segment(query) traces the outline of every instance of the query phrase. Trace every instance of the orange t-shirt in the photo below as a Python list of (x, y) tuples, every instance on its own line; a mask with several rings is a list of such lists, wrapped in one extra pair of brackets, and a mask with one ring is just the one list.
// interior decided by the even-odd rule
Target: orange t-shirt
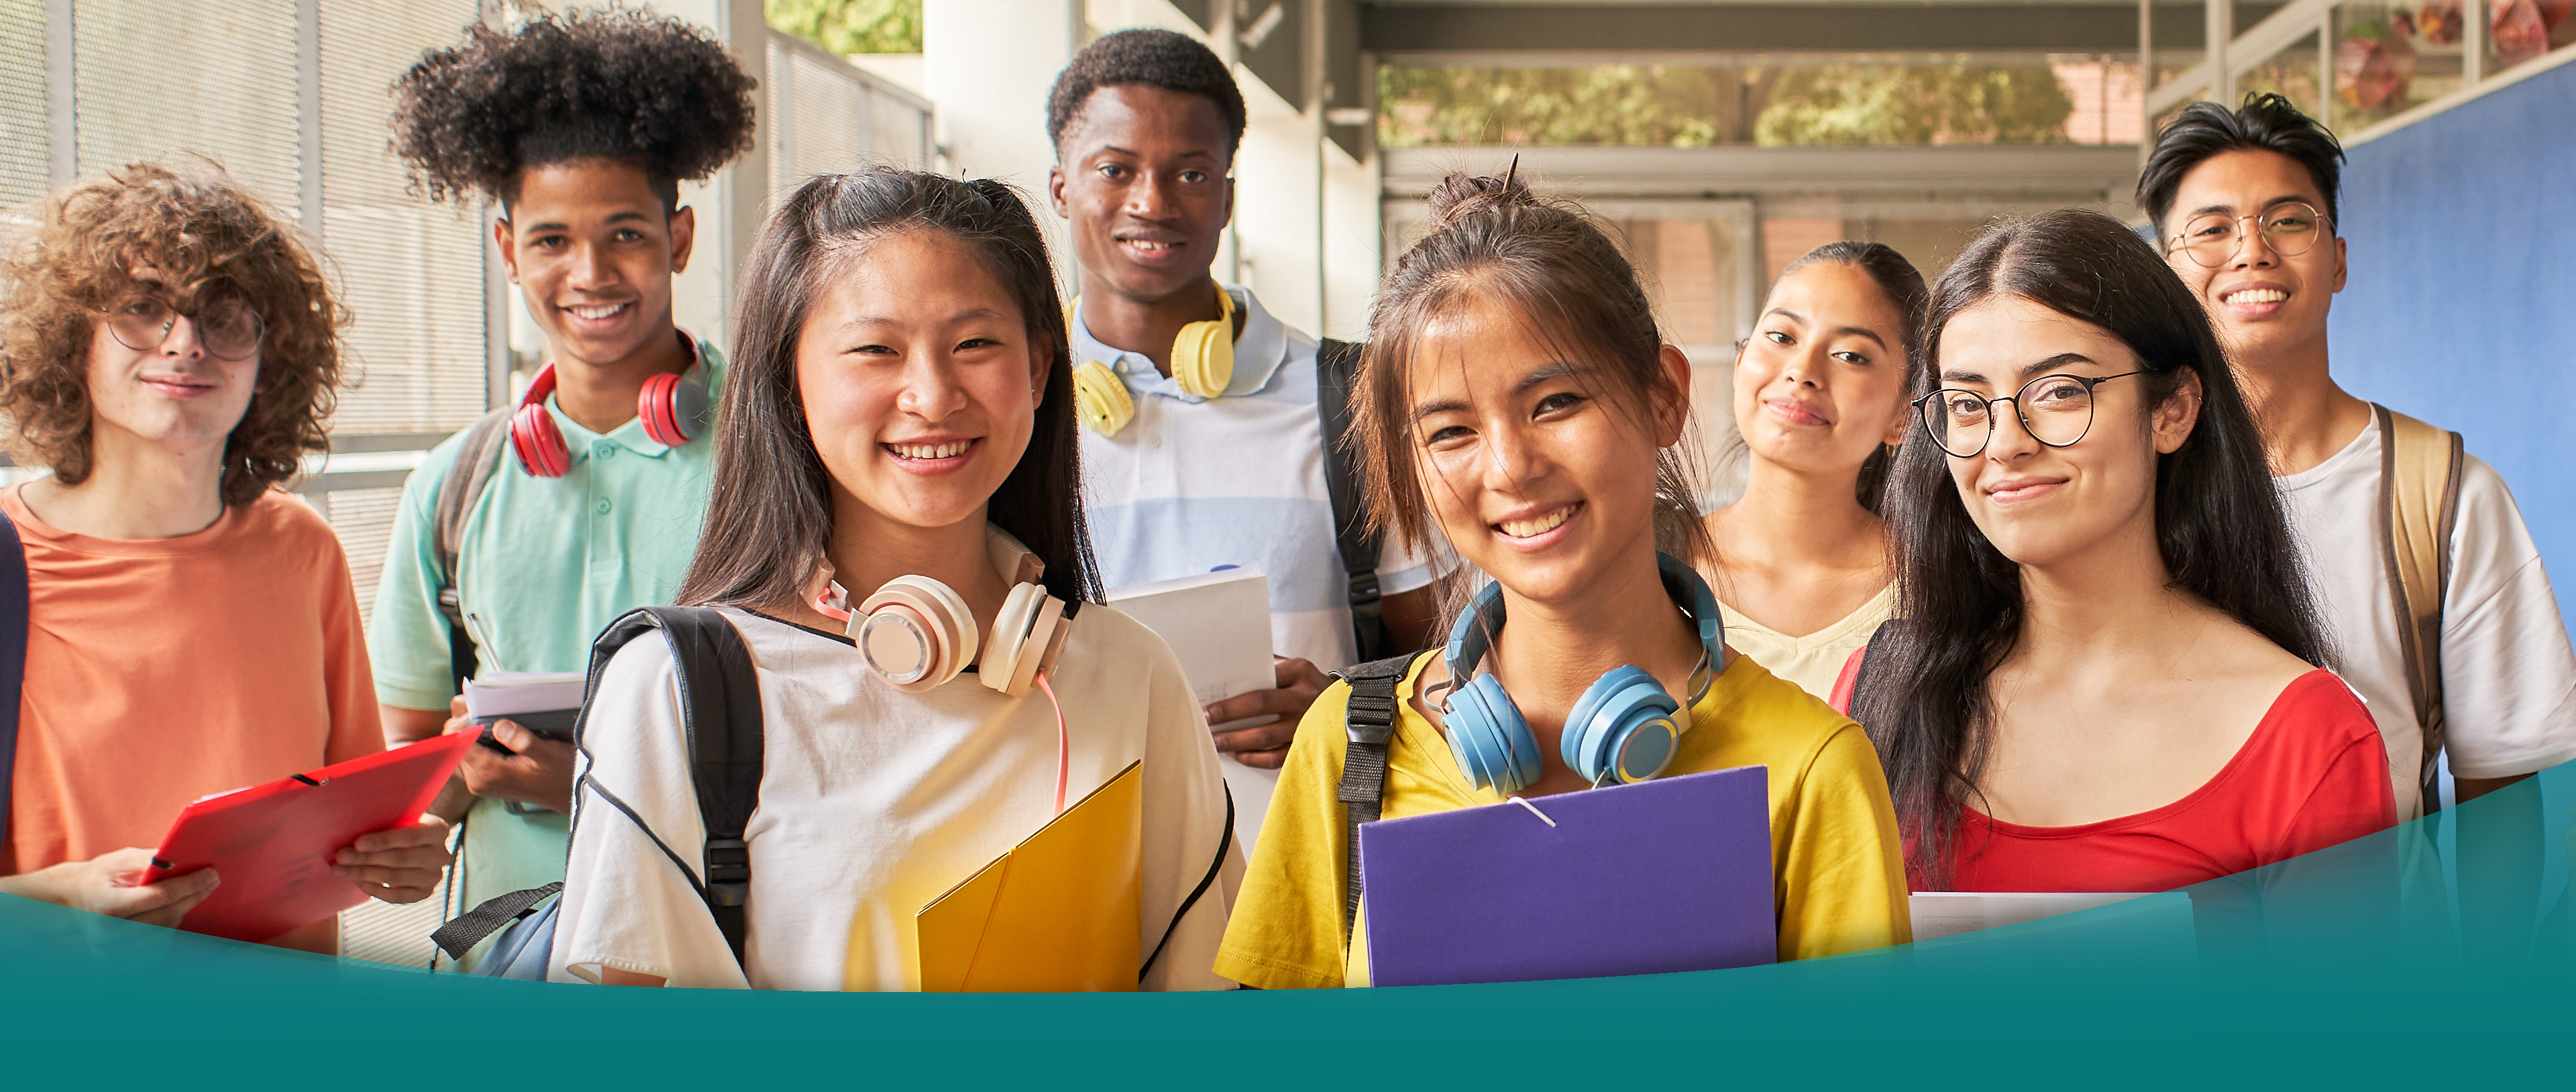
[(206, 795), (258, 784), (385, 749), (354, 591), (340, 543), (327, 523), (301, 500), (277, 491), (227, 510), (206, 530), (169, 539), (112, 540), (65, 532), (38, 521), (11, 487), (0, 498), (26, 548), (31, 598), (27, 658), (5, 852), (0, 852), (0, 874), (29, 871), (130, 846), (156, 847), (181, 808)]

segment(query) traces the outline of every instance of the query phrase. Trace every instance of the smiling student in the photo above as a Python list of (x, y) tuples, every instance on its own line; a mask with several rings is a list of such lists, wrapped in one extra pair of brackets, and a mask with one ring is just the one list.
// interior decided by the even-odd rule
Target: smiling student
[[(727, 388), (708, 525), (680, 594), (682, 604), (715, 606), (739, 632), (755, 668), (766, 744), (757, 807), (744, 834), (750, 868), (741, 963), (683, 863), (703, 861), (705, 843), (670, 644), (658, 639), (628, 643), (599, 671), (583, 728), (581, 790), (550, 978), (615, 984), (846, 990), (921, 989), (916, 914), (1131, 763), (1142, 762), (1140, 945), (1143, 989), (1225, 989), (1209, 969), (1236, 883), (1210, 867), (1229, 854), (1223, 781), (1197, 706), (1170, 650), (1146, 628), (1097, 603), (1101, 591), (1083, 527), (1073, 394), (1051, 264), (1025, 204), (1002, 183), (883, 170), (808, 179), (771, 214), (743, 275), (735, 381)], [(1004, 694), (1018, 635), (997, 632), (997, 617), (1043, 594), (1071, 629), (1035, 691)], [(856, 648), (844, 632), (875, 634), (880, 624), (954, 628), (939, 669), (891, 670), (883, 636)]]
[[(396, 148), (435, 199), (498, 201), (493, 244), (547, 343), (547, 361), (523, 397), (435, 447), (408, 480), (390, 540), (369, 637), (388, 734), (401, 742), (460, 728), (459, 681), (479, 671), (558, 672), (583, 670), (594, 634), (630, 608), (670, 602), (696, 542), (709, 484), (711, 398), (723, 386), (724, 360), (715, 347), (674, 328), (673, 280), (693, 255), (694, 210), (678, 205), (678, 182), (706, 178), (751, 145), (753, 84), (721, 44), (678, 20), (625, 11), (532, 18), (513, 33), (477, 25), (457, 47), (428, 54), (397, 84)], [(436, 809), (463, 819), (462, 906), (561, 879), (573, 764), (571, 744), (504, 720), (494, 732), (501, 749), (474, 747)]]
[(1703, 517), (1717, 550), (1709, 566), (1731, 646), (1819, 698), (1830, 698), (1845, 661), (1890, 617), (1897, 600), (1879, 507), (1887, 468), (1911, 421), (1906, 389), (1909, 352), (1927, 295), (1921, 275), (1898, 252), (1882, 244), (1844, 241), (1820, 246), (1787, 266), (1773, 284), (1753, 334), (1739, 350), (1734, 372), (1735, 423), (1750, 456), (1743, 497)]
[[(51, 474), (0, 492), (0, 506), (24, 545), (29, 609), (13, 763), (0, 763), (10, 785), (0, 872), (107, 913), (145, 913), (146, 889), (117, 890), (174, 821), (191, 801), (385, 750), (351, 577), (337, 535), (309, 505), (278, 488), (327, 445), (326, 426), (341, 377), (338, 331), (346, 317), (315, 260), (288, 224), (228, 179), (137, 164), (74, 184), (47, 205), (0, 265), (0, 407), (18, 465), (50, 468)], [(334, 861), (334, 873), (384, 902), (425, 899), (448, 862), (445, 823), (425, 822), (364, 836)], [(338, 950), (336, 915), (268, 942), (322, 953)], [(157, 886), (176, 897), (154, 920), (211, 889), (202, 870)]]
[(1218, 284), (1210, 269), (1235, 207), (1232, 171), (1246, 123), (1244, 101), (1225, 63), (1197, 40), (1165, 30), (1124, 30), (1087, 44), (1057, 79), (1048, 106), (1048, 133), (1058, 159), (1048, 178), (1052, 208), (1069, 221), (1080, 291), (1068, 316), (1085, 428), (1082, 448), (1094, 548), (1110, 586), (1188, 576), (1230, 564), (1256, 568), (1268, 578), (1277, 688), (1234, 696), (1207, 708), (1211, 725), (1276, 714), (1277, 722), (1218, 735), (1250, 843), (1296, 723), (1325, 685), (1324, 670), (1419, 647), (1429, 639), (1432, 571), (1421, 553), (1367, 534), (1357, 514), (1336, 508), (1337, 478), (1348, 485), (1347, 463), (1336, 464), (1328, 424), (1348, 383), (1349, 345), (1332, 354), (1264, 309), (1248, 287)]
[(2276, 862), (2389, 826), (2396, 818), (2385, 756), (2366, 708), (2323, 663), (2327, 652), (2253, 422), (2204, 315), (2149, 247), (2117, 222), (2091, 212), (2066, 211), (1990, 227), (1955, 260), (1931, 294), (1917, 439), (1904, 445), (1892, 484), (1891, 522), (1900, 529), (1902, 623), (1866, 657), (1853, 711), (1877, 741), (1894, 791), (1916, 888), (1979, 891), (2155, 892)]
[[(1355, 684), (1337, 681), (1302, 721), (1216, 967), (1219, 973), (1261, 989), (1368, 985), (1365, 911), (1345, 920), (1353, 823), (1425, 814), (1656, 776), (1766, 764), (1780, 959), (1810, 958), (1904, 942), (1909, 934), (1895, 822), (1874, 752), (1860, 728), (1704, 632), (1709, 593), (1688, 563), (1706, 552), (1679, 446), (1688, 432), (1688, 358), (1662, 339), (1633, 268), (1581, 209), (1538, 200), (1518, 178), (1449, 176), (1431, 194), (1432, 232), (1399, 259), (1377, 299), (1355, 417), (1366, 483), (1392, 535), (1418, 545), (1441, 532), (1467, 562), (1492, 579), (1462, 611), (1451, 649), (1356, 668), (1350, 676), (1393, 691), (1396, 724), (1384, 745), (1350, 744), (1345, 728)], [(1675, 705), (1678, 733), (1624, 748), (1615, 770), (1564, 753), (1569, 718), (1606, 674), (1641, 669)], [(1525, 719), (1540, 759), (1499, 779), (1469, 773), (1458, 757), (1450, 700), (1481, 667), (1477, 688), (1498, 684)], [(1383, 770), (1378, 798), (1344, 805), (1347, 769)], [(1479, 631), (1488, 651), (1453, 662), (1460, 643)]]
[(2461, 448), (2460, 437), (2353, 397), (2332, 377), (2328, 340), (2330, 307), (2347, 274), (2339, 201), (2340, 148), (2332, 136), (2278, 95), (2250, 96), (2238, 111), (2196, 102), (2161, 132), (2137, 186), (2137, 203), (2155, 222), (2167, 263), (2212, 316), (2258, 420), (2326, 626), (2348, 679), (2367, 700), (2384, 736), (2402, 818), (2441, 807), (2436, 765), (2446, 753), (2458, 801), (2470, 800), (2576, 756), (2576, 654), (2535, 544), (2501, 476)]

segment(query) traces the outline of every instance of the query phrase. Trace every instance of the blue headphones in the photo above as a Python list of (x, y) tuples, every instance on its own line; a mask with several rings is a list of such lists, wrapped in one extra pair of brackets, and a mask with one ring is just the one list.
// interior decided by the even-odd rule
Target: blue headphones
[[(1505, 622), (1505, 604), (1499, 584), (1488, 584), (1455, 624), (1444, 655), (1451, 676), (1443, 703), (1447, 738), (1461, 770), (1480, 788), (1491, 787), (1506, 797), (1538, 781), (1543, 770), (1539, 747), (1524, 717), (1495, 676), (1473, 674)], [(1566, 765), (1595, 785), (1634, 783), (1658, 777), (1669, 764), (1690, 717), (1647, 671), (1630, 664), (1610, 671), (1586, 689), (1572, 709), (1562, 735), (1560, 753)], [(1691, 705), (1703, 698), (1723, 661), (1723, 629), (1714, 595), (1697, 573), (1676, 558), (1658, 553), (1658, 570), (1669, 594), (1697, 626), (1705, 658), (1693, 674)]]

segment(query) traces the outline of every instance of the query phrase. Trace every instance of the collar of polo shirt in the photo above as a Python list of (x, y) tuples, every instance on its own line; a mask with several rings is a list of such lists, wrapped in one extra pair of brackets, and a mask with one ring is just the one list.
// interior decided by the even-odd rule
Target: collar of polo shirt
[[(1244, 316), (1244, 324), (1235, 344), (1234, 374), (1222, 397), (1238, 397), (1260, 392), (1272, 384), (1287, 355), (1288, 341), (1285, 325), (1265, 310), (1247, 287), (1228, 285), (1224, 286)], [(1077, 302), (1071, 326), (1070, 347), (1073, 365), (1096, 361), (1116, 371), (1131, 392), (1195, 403), (1208, 400), (1183, 391), (1175, 380), (1161, 374), (1144, 353), (1121, 350), (1102, 343), (1090, 334)]]

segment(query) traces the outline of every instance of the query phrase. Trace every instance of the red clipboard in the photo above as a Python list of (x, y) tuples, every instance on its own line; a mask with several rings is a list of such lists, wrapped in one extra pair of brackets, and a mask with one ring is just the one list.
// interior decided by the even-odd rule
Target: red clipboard
[(143, 884), (211, 866), (218, 870), (220, 886), (180, 922), (181, 930), (238, 940), (266, 941), (364, 902), (367, 897), (356, 885), (333, 874), (331, 858), (363, 834), (412, 823), (425, 811), (478, 736), (471, 732), (446, 735), (198, 801), (184, 808), (161, 843)]

